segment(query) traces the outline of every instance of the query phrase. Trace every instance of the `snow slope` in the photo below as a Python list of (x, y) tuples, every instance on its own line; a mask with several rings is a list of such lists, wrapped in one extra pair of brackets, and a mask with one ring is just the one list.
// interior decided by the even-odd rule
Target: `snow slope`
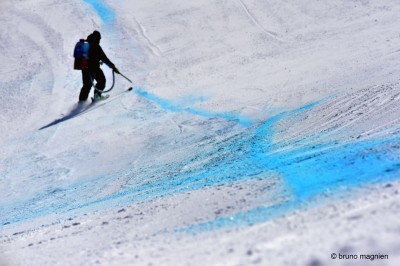
[[(274, 1), (247, 0), (225, 1), (132, 1), (110, 0), (105, 1), (1, 0), (0, 63), (0, 146), (0, 265), (310, 265), (396, 265), (400, 264), (399, 215), (400, 74), (399, 2), (394, 0)], [(108, 56), (134, 84), (118, 76), (110, 100), (94, 105), (77, 103), (81, 82), (80, 72), (73, 70), (72, 49), (77, 41), (95, 29), (102, 32), (101, 44)], [(366, 260), (331, 259), (331, 253), (352, 255), (373, 254), (388, 255), (388, 259)], [(107, 79), (110, 87), (111, 71), (103, 66)]]

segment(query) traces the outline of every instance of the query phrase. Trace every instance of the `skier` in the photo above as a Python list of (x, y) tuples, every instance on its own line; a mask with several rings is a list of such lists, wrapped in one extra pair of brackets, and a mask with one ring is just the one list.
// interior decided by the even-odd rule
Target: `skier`
[(89, 42), (89, 60), (87, 68), (82, 68), (82, 76), (83, 86), (81, 89), (79, 97), (79, 101), (86, 101), (90, 92), (94, 79), (97, 82), (95, 86), (96, 88), (94, 92), (94, 101), (99, 100), (106, 98), (100, 94), (104, 90), (106, 83), (106, 79), (103, 72), (100, 67), (100, 61), (105, 63), (108, 66), (115, 72), (119, 75), (119, 70), (115, 66), (107, 57), (101, 47), (99, 43), (100, 43), (101, 35), (99, 31), (95, 31), (87, 37), (87, 42)]

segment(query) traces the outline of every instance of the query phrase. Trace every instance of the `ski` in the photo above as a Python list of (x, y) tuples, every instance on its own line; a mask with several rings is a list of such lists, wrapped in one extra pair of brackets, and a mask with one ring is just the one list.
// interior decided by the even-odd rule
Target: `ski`
[(94, 103), (106, 100), (110, 98), (111, 99), (113, 99), (119, 96), (120, 96), (120, 95), (133, 90), (133, 88), (131, 87), (111, 97), (109, 96), (111, 95), (104, 95), (104, 97), (102, 96), (104, 98), (98, 99), (93, 98), (95, 97), (91, 97), (92, 103)]

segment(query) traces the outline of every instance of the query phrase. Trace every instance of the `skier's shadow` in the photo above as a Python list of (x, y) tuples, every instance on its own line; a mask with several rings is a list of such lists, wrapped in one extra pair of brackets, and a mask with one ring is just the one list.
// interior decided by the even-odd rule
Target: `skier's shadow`
[(42, 130), (58, 124), (66, 121), (83, 114), (90, 110), (90, 109), (94, 107), (94, 104), (86, 105), (88, 104), (82, 103), (77, 103), (70, 111), (70, 112), (61, 118), (57, 119), (54, 121), (38, 129), (41, 130)]
[(100, 107), (117, 99), (124, 94), (129, 92), (133, 89), (132, 87), (128, 88), (128, 89), (118, 93), (112, 97), (110, 97), (107, 101), (93, 102), (89, 105), (85, 102), (80, 102), (75, 105), (70, 111), (68, 114), (38, 129), (42, 130), (58, 124), (79, 116), (84, 114), (90, 111), (92, 111)]

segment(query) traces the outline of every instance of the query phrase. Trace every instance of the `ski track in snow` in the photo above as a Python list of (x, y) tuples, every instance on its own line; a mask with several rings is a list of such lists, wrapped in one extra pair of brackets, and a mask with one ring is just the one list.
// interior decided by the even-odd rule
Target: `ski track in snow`
[(242, 0), (238, 0), (238, 1), (245, 12), (251, 21), (259, 28), (264, 32), (270, 36), (274, 38), (279, 40), (276, 33), (268, 30), (264, 28), (256, 18), (250, 11), (247, 7)]
[(142, 36), (146, 39), (149, 45), (150, 49), (154, 55), (159, 56), (163, 53), (160, 48), (156, 43), (155, 43), (147, 36), (146, 31), (143, 25), (134, 17), (133, 18), (135, 22), (139, 28), (139, 31)]

